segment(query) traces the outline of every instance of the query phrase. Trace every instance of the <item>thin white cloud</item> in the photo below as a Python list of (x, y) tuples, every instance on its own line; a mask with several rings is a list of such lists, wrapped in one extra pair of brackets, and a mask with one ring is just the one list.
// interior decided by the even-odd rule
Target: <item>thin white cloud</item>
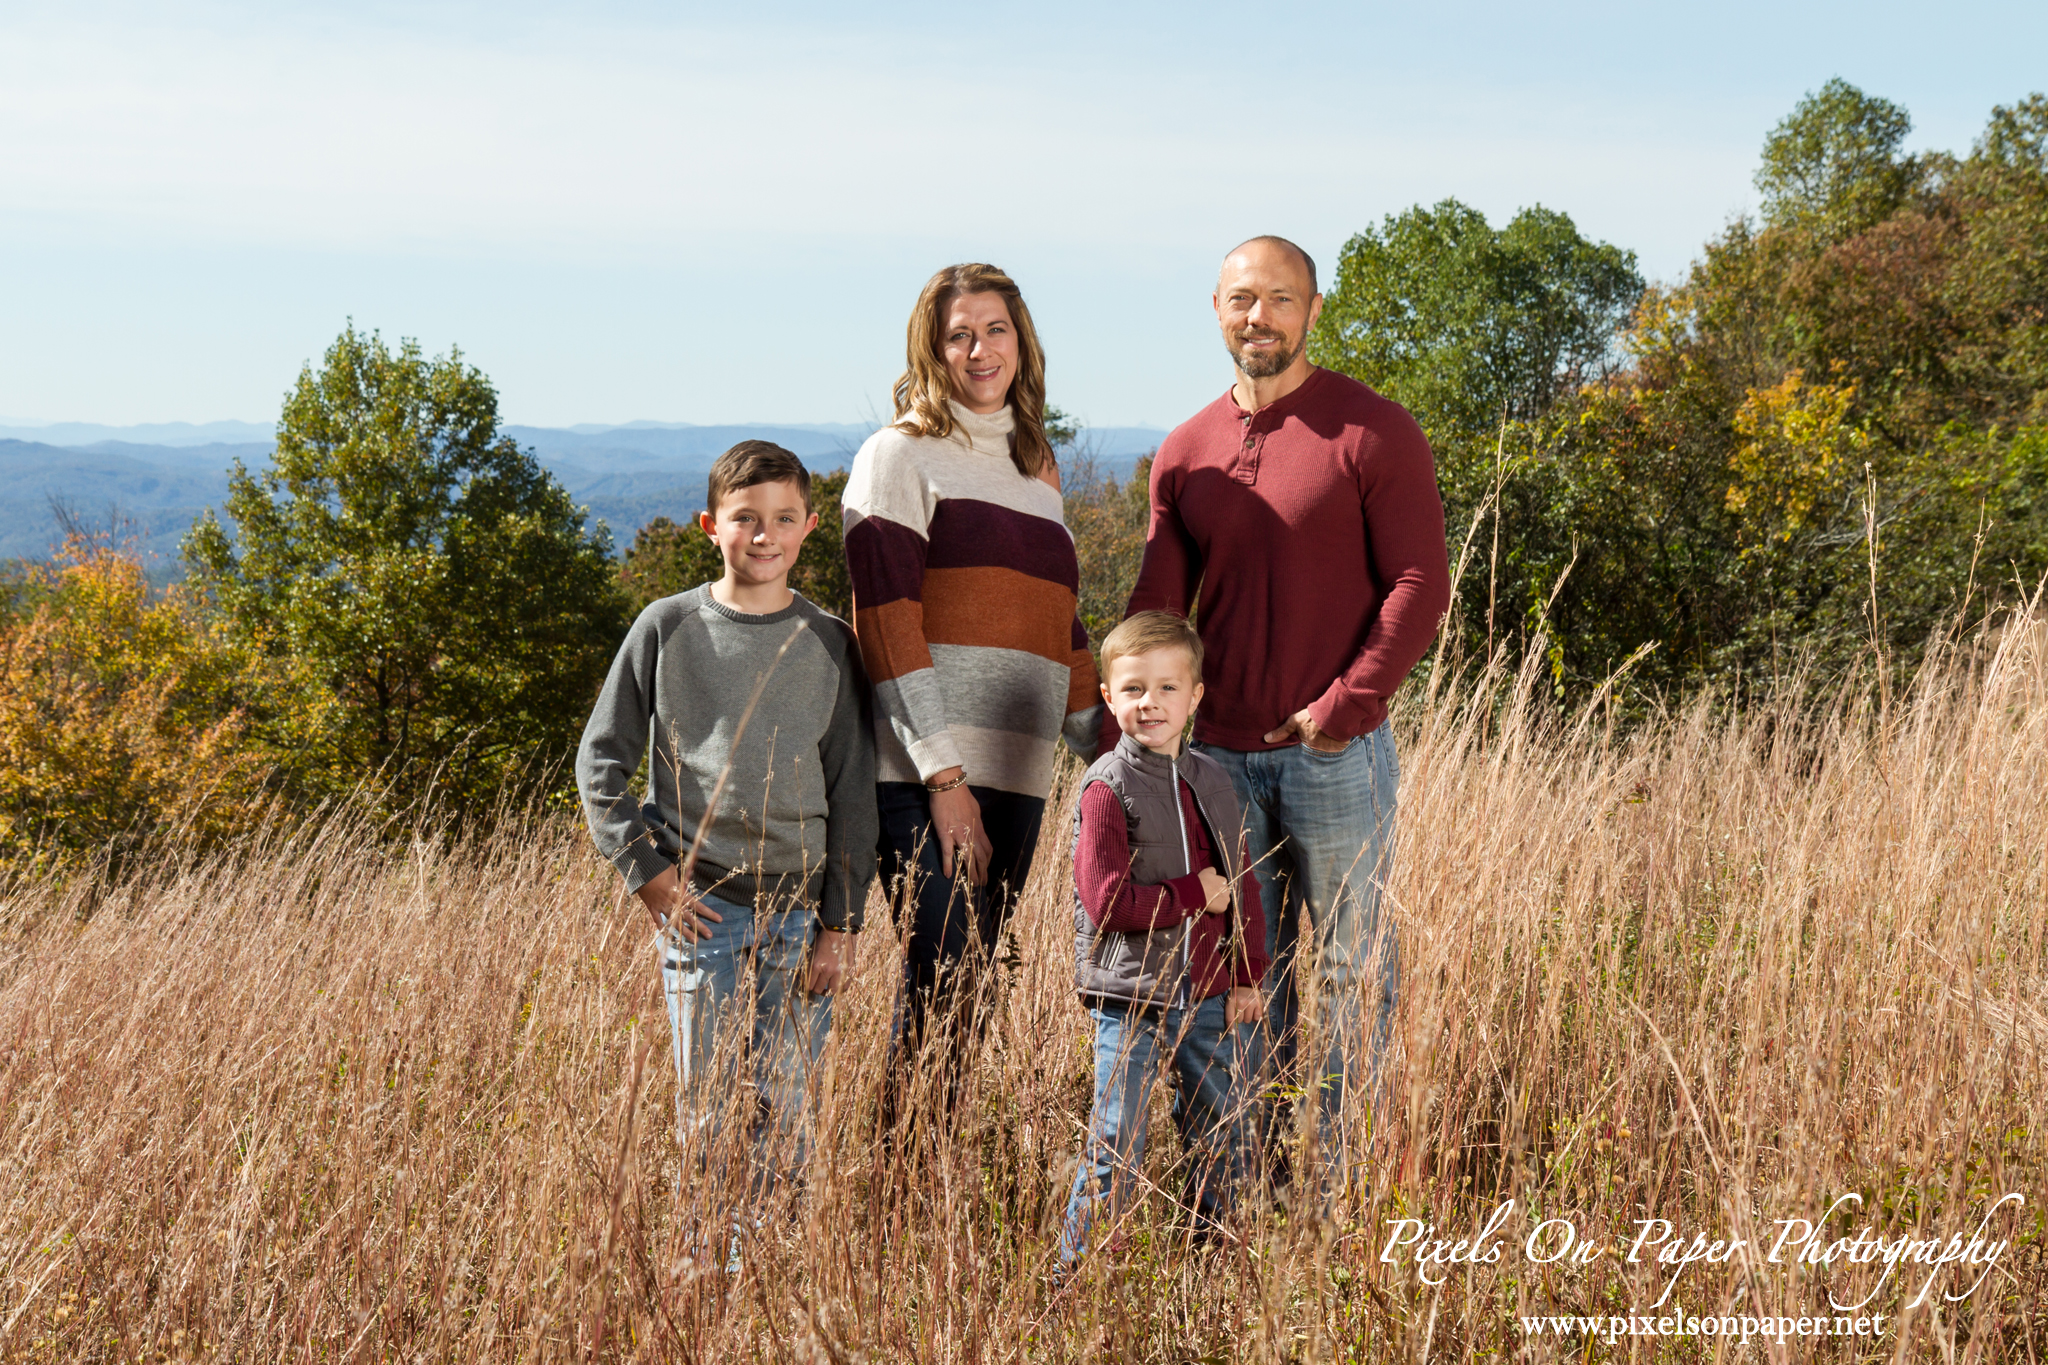
[(0, 52), (0, 201), (27, 220), (197, 239), (353, 250), (412, 248), (554, 253), (639, 252), (736, 233), (892, 239), (950, 236), (981, 219), (994, 237), (1133, 246), (1194, 230), (1229, 229), (1253, 213), (1357, 225), (1416, 197), (1584, 198), (1621, 169), (1670, 162), (1617, 129), (1562, 135), (1575, 112), (1553, 102), (1546, 115), (1517, 117), (1515, 94), (1427, 103), (1402, 84), (1324, 93), (1324, 114), (1276, 137), (1268, 118), (1242, 116), (1234, 92), (1210, 88), (1199, 70), (1124, 71), (1094, 55), (962, 62), (951, 46), (711, 28), (537, 25), (483, 42), (462, 31), (246, 18), (236, 26), (51, 20), (15, 29)]
[(2025, 95), (2048, 12), (1973, 5), (1937, 34), (1906, 9), (1732, 1), (1713, 19), (1619, 4), (1557, 12), (1506, 3), (1395, 7), (1301, 1), (1280, 11), (1194, 1), (1143, 8), (1077, 0), (983, 12), (881, 1), (857, 10), (759, 0), (754, 5), (338, 3), (0, 4), (0, 286), (11, 324), (0, 340), (0, 409), (33, 417), (122, 421), (267, 415), (290, 376), (349, 318), (439, 347), (456, 340), (501, 383), (508, 409), (532, 420), (846, 420), (874, 402), (901, 363), (902, 311), (931, 267), (970, 256), (1003, 262), (1023, 279), (1046, 337), (1058, 401), (1104, 424), (1175, 421), (1220, 389), (1224, 375), (1204, 304), (1219, 251), (1258, 230), (1294, 235), (1331, 267), (1345, 238), (1412, 204), (1456, 196), (1501, 221), (1534, 201), (1569, 212), (1588, 234), (1636, 249), (1648, 274), (1673, 276), (1750, 196), (1749, 175), (1763, 133), (1800, 95), (1838, 72), (1907, 105), (1937, 145), (1961, 147), (1993, 102)]

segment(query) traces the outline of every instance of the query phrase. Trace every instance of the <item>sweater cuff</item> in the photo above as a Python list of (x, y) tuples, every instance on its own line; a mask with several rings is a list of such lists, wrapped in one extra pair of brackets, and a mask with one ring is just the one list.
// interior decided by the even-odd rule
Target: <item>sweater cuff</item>
[(1066, 717), (1063, 727), (1063, 734), (1067, 744), (1084, 762), (1092, 762), (1100, 756), (1106, 708), (1099, 703), (1083, 710), (1072, 712)]
[[(927, 781), (934, 775), (956, 766), (965, 767), (959, 749), (949, 728), (906, 745), (906, 751), (918, 773), (920, 781)], [(970, 782), (976, 776), (969, 773)]]
[(1373, 692), (1355, 693), (1343, 687), (1341, 678), (1308, 708), (1309, 714), (1319, 731), (1347, 742), (1372, 728), (1371, 716), (1378, 698)]
[(627, 891), (634, 894), (646, 883), (677, 864), (658, 849), (649, 835), (641, 834), (610, 859), (625, 878)]
[(818, 904), (817, 919), (822, 928), (857, 934), (863, 929), (867, 886), (867, 878), (850, 877), (833, 868), (827, 870)]
[(850, 925), (845, 884), (842, 880), (827, 874), (815, 917), (822, 928), (840, 931), (857, 931), (859, 925)]
[(1178, 918), (1191, 919), (1203, 913), (1207, 900), (1207, 895), (1202, 886), (1200, 874), (1198, 873), (1169, 879), (1163, 885), (1170, 889), (1175, 901), (1174, 909), (1178, 912)]

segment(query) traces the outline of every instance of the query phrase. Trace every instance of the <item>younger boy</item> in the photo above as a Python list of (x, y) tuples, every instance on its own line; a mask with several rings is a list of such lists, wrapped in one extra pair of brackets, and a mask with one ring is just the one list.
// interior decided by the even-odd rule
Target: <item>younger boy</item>
[(1187, 620), (1169, 613), (1148, 610), (1129, 617), (1102, 643), (1103, 697), (1121, 735), (1115, 747), (1087, 770), (1077, 805), (1074, 854), (1077, 988), (1094, 1021), (1096, 1080), (1089, 1134), (1067, 1211), (1059, 1252), (1062, 1276), (1087, 1252), (1092, 1232), (1108, 1226), (1127, 1203), (1143, 1163), (1148, 1096), (1161, 1067), (1170, 1068), (1176, 1085), (1174, 1113), (1183, 1142), (1196, 1152), (1183, 1200), (1194, 1212), (1197, 1237), (1213, 1233), (1244, 1170), (1244, 1118), (1250, 1098), (1248, 1026), (1262, 1016), (1258, 985), (1267, 967), (1263, 913), (1253, 872), (1246, 866), (1239, 804), (1227, 773), (1206, 755), (1182, 751), (1182, 736), (1201, 692), (1202, 641)]
[[(748, 1052), (763, 1114), (754, 1124), (752, 1189), (758, 1200), (776, 1180), (778, 1159), (799, 1167), (805, 1152), (802, 1123), (808, 1075), (830, 1026), (831, 995), (850, 972), (876, 848), (875, 763), (865, 678), (850, 627), (789, 590), (786, 577), (815, 524), (808, 471), (792, 453), (766, 441), (745, 441), (722, 454), (710, 471), (702, 528), (721, 549), (723, 577), (651, 604), (638, 618), (616, 657), (582, 738), (576, 773), (592, 838), (639, 896), (656, 928), (679, 1082), (679, 1137), (698, 1130), (708, 1150), (720, 1119), (735, 1097), (739, 1058)], [(637, 803), (628, 784), (645, 756), (648, 803)], [(719, 1050), (718, 1034), (736, 1026), (742, 1034)]]

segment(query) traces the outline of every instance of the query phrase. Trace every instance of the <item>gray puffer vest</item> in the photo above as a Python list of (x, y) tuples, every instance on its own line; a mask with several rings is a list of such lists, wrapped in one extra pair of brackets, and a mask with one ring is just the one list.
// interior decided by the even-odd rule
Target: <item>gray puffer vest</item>
[[(1193, 790), (1209, 841), (1234, 884), (1239, 878), (1241, 815), (1236, 792), (1222, 767), (1201, 753), (1184, 752), (1175, 760), (1150, 751), (1126, 734), (1083, 775), (1082, 790), (1098, 780), (1112, 789), (1124, 811), (1131, 857), (1131, 878), (1140, 885), (1155, 885), (1196, 872), (1176, 788), (1183, 778)], [(1075, 892), (1076, 982), (1080, 996), (1128, 1002), (1149, 1007), (1184, 1004), (1189, 972), (1189, 938), (1197, 918), (1145, 932), (1099, 931)], [(1242, 933), (1242, 915), (1233, 903), (1227, 941)], [(1081, 836), (1077, 803), (1073, 840)]]

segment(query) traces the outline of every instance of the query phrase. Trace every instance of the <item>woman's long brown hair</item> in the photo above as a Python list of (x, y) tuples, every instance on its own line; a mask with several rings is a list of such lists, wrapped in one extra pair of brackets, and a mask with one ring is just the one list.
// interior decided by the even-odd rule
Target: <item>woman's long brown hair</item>
[(1030, 314), (1015, 283), (997, 267), (983, 263), (965, 263), (942, 268), (925, 284), (908, 323), (906, 369), (893, 386), (894, 424), (916, 435), (944, 438), (952, 433), (956, 424), (947, 400), (954, 398), (950, 376), (941, 357), (944, 320), (953, 300), (963, 294), (994, 292), (1003, 296), (1018, 339), (1018, 372), (1008, 396), (1015, 420), (1011, 457), (1018, 470), (1027, 477), (1037, 477), (1057, 460), (1044, 431), (1045, 386), (1043, 354)]

